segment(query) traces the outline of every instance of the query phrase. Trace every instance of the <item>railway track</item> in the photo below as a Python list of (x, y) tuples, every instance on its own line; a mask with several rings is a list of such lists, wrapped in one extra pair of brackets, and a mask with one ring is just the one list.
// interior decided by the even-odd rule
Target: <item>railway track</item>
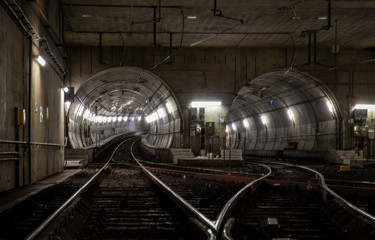
[(38, 194), (16, 205), (15, 206), (0, 213), (0, 239), (23, 239), (40, 224), (63, 203), (76, 191), (91, 177), (94, 175), (94, 171), (87, 171), (83, 172), (80, 172), (66, 180), (42, 191)]
[(137, 145), (128, 141), (116, 147), (112, 155), (107, 152), (101, 153), (111, 155), (108, 161), (98, 172), (25, 239), (46, 238), (74, 239), (241, 239), (354, 239), (354, 236), (360, 236), (364, 239), (375, 239), (374, 225), (375, 218), (370, 214), (348, 202), (330, 189), (321, 174), (316, 170), (301, 166), (271, 162), (258, 165), (256, 170), (245, 170), (240, 173), (211, 169), (178, 168), (174, 166), (160, 165), (141, 163), (141, 153)]

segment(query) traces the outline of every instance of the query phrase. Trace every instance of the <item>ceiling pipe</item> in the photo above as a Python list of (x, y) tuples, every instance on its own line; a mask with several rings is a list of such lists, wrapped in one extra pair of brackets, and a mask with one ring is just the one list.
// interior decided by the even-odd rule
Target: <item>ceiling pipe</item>
[(328, 30), (332, 27), (331, 23), (331, 19), (332, 5), (332, 0), (328, 0), (327, 16), (327, 25), (322, 27), (322, 30)]
[(239, 19), (226, 16), (223, 15), (221, 10), (218, 10), (217, 7), (217, 0), (214, 0), (214, 8), (210, 10), (213, 11), (214, 15), (214, 17), (220, 17), (231, 20), (238, 21), (242, 23), (244, 22), (243, 19)]

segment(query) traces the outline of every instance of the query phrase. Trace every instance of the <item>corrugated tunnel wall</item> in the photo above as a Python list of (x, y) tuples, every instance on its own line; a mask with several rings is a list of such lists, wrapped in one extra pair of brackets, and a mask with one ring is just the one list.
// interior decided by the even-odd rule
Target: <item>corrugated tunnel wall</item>
[(176, 147), (180, 147), (180, 143), (182, 131), (180, 108), (176, 99), (169, 87), (158, 77), (152, 73), (136, 67), (119, 67), (110, 69), (97, 73), (80, 86), (75, 95), (75, 100), (70, 106), (68, 114), (70, 118), (68, 126), (68, 131), (70, 143), (73, 148), (80, 148), (96, 144), (100, 141), (104, 141), (110, 137), (121, 134), (138, 131), (149, 130), (146, 143), (152, 146), (161, 148)]
[(342, 144), (341, 115), (336, 100), (323, 83), (308, 74), (285, 70), (267, 73), (259, 76), (248, 82), (239, 92), (232, 105), (227, 117), (226, 129), (227, 135), (227, 145), (233, 148), (242, 148), (247, 154), (262, 155), (274, 155), (283, 151), (284, 155), (314, 157), (320, 157), (333, 150), (341, 148)]

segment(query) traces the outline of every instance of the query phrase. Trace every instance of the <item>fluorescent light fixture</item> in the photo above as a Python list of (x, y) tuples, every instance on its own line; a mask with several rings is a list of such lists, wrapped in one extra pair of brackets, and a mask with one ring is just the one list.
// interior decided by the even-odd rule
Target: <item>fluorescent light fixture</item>
[(36, 60), (38, 61), (38, 62), (41, 66), (45, 66), (46, 62), (43, 58), (44, 57), (42, 57), (39, 55)]
[(192, 16), (187, 16), (187, 19), (196, 19), (198, 17), (196, 16), (190, 15)]
[(91, 18), (93, 16), (89, 14), (82, 14), (84, 15), (80, 15), (84, 18)]
[(289, 109), (288, 108), (287, 112), (290, 120), (293, 121), (294, 121), (294, 116), (293, 112)]
[(197, 108), (214, 107), (219, 106), (221, 105), (221, 101), (198, 101), (196, 102), (191, 102), (191, 107), (193, 108)]
[(68, 87), (64, 87), (64, 89), (63, 89), (66, 94), (69, 90), (69, 88)]
[(127, 121), (128, 120), (128, 116), (126, 116), (122, 118), (124, 119), (122, 120)]
[(375, 105), (367, 104), (356, 104), (354, 108), (355, 109), (375, 109)]
[(167, 109), (169, 114), (171, 114), (173, 110), (171, 105), (168, 101), (166, 104)]
[(142, 120), (142, 116), (139, 116), (138, 119), (138, 121), (141, 121)]
[(261, 116), (261, 120), (264, 125), (266, 125), (267, 121), (265, 117), (266, 116)]
[(322, 20), (327, 20), (327, 17), (325, 16), (321, 16), (323, 17), (318, 17), (315, 19)]
[(328, 99), (326, 103), (328, 108), (331, 114), (332, 112), (333, 114), (333, 109), (332, 105)]
[(247, 119), (243, 119), (243, 124), (245, 128), (248, 128), (249, 127), (249, 123)]
[(236, 125), (234, 124), (236, 123), (232, 123), (232, 127), (233, 131), (236, 131), (237, 129)]

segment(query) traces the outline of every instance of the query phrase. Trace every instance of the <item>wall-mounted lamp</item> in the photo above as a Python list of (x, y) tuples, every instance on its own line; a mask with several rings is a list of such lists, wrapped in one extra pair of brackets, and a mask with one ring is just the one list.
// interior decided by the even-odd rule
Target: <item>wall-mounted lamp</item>
[(41, 66), (45, 66), (46, 64), (46, 62), (43, 57), (39, 55), (36, 59)]

